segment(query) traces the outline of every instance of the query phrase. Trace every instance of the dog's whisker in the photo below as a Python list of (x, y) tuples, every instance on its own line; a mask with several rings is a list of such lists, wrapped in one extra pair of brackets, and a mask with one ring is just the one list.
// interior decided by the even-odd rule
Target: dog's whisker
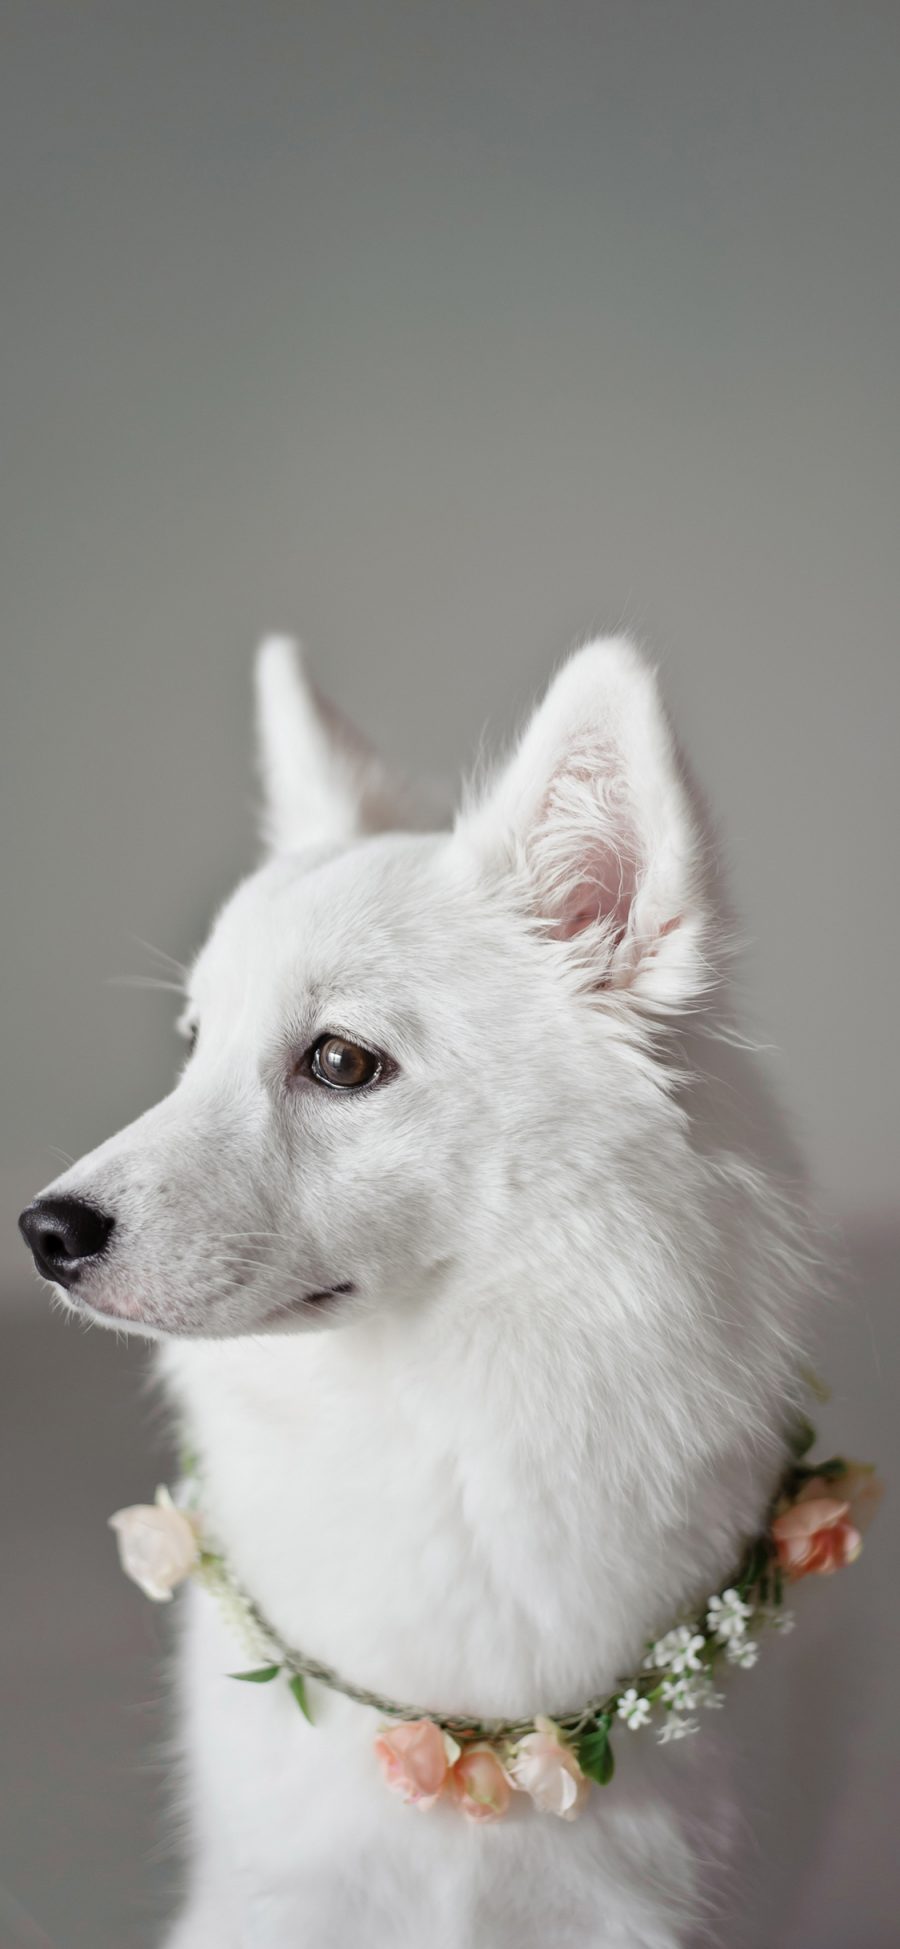
[(278, 1231), (261, 1228), (255, 1231), (251, 1230), (244, 1232), (237, 1231), (233, 1232), (221, 1232), (216, 1235), (219, 1240), (239, 1240), (245, 1238), (282, 1242), (286, 1241), (286, 1235)]
[(182, 983), (188, 978), (188, 968), (175, 957), (139, 936), (130, 933), (128, 938), (136, 945), (154, 957), (179, 977)]
[(221, 1255), (211, 1257), (209, 1263), (224, 1270), (246, 1270), (257, 1269), (270, 1272), (274, 1269), (270, 1260), (240, 1255)]
[(137, 973), (114, 974), (105, 978), (105, 985), (112, 985), (145, 991), (156, 991), (170, 993), (180, 996), (184, 996), (184, 986), (183, 982), (153, 975)]
[(280, 1297), (287, 1289), (309, 1284), (290, 1272), (281, 1272), (269, 1265), (256, 1262), (232, 1261), (213, 1262), (212, 1266), (226, 1279), (231, 1280), (247, 1273), (253, 1274), (253, 1290), (257, 1297), (275, 1296)]
[(223, 1244), (211, 1236), (208, 1242), (214, 1257), (238, 1260), (257, 1256), (270, 1262), (272, 1255), (265, 1250), (265, 1240), (261, 1245), (249, 1238), (246, 1245), (240, 1242), (233, 1244)]

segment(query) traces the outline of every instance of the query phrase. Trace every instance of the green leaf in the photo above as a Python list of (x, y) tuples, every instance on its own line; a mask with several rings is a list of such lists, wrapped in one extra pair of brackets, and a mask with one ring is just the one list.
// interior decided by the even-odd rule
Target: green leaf
[(588, 1779), (595, 1779), (599, 1787), (608, 1787), (616, 1769), (616, 1761), (608, 1733), (584, 1733), (584, 1739), (579, 1740), (579, 1766)]
[(268, 1683), (275, 1679), (282, 1668), (278, 1664), (269, 1666), (230, 1674), (228, 1675), (235, 1680), (257, 1684), (263, 1684)]
[(306, 1693), (305, 1680), (302, 1674), (295, 1674), (290, 1677), (289, 1683), (290, 1689), (302, 1713), (310, 1724), (314, 1723), (312, 1715), (310, 1710)]
[(601, 1723), (583, 1734), (577, 1745), (577, 1758), (583, 1773), (600, 1785), (606, 1785), (613, 1777), (615, 1762), (609, 1739), (608, 1724)]
[(611, 1744), (608, 1741), (605, 1755), (599, 1771), (595, 1776), (600, 1784), (605, 1785), (612, 1780), (615, 1769), (615, 1758)]
[(815, 1429), (809, 1420), (804, 1416), (800, 1416), (790, 1436), (790, 1448), (795, 1459), (799, 1461), (809, 1450), (814, 1444), (816, 1437)]
[(741, 1573), (736, 1582), (736, 1589), (745, 1598), (758, 1582), (768, 1565), (768, 1551), (765, 1543), (761, 1541), (754, 1544), (749, 1552)]

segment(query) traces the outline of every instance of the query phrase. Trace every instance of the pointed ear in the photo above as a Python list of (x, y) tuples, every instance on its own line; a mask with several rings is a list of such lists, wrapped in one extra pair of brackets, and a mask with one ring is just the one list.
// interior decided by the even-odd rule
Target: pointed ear
[(609, 638), (582, 649), (561, 669), (527, 727), (516, 751), (480, 802), (466, 808), (457, 827), (461, 837), (477, 848), (489, 872), (513, 875), (521, 899), (551, 938), (569, 943), (591, 986), (628, 989), (650, 1006), (671, 1011), (687, 1006), (711, 981), (704, 948), (708, 924), (704, 847), (651, 669), (627, 638)]
[(407, 823), (403, 794), (392, 787), (380, 760), (335, 708), (318, 694), (307, 674), (303, 653), (295, 642), (280, 636), (265, 639), (257, 654), (255, 675), (259, 756), (264, 798), (263, 827), (267, 845), (276, 852), (324, 842), (347, 842), (364, 833), (394, 829)]

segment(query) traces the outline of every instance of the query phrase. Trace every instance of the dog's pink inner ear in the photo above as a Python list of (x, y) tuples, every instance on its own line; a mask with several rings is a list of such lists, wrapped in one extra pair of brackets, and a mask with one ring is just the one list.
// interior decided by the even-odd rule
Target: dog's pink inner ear
[(637, 887), (637, 873), (633, 860), (624, 853), (599, 850), (590, 865), (563, 890), (561, 902), (554, 902), (555, 910), (550, 931), (554, 938), (570, 941), (598, 923), (602, 923), (609, 947), (618, 946), (626, 933)]
[(628, 890), (622, 885), (615, 892), (607, 881), (585, 879), (572, 887), (550, 930), (553, 936), (561, 940), (572, 940), (602, 918), (608, 923), (612, 942), (618, 944), (626, 931), (633, 895), (633, 886)]
[(626, 933), (638, 885), (638, 842), (626, 784), (613, 752), (592, 753), (590, 762), (571, 760), (553, 778), (532, 831), (528, 852), (553, 937), (569, 941), (600, 922), (609, 948), (616, 947)]
[(644, 1002), (669, 1012), (683, 1009), (710, 985), (710, 963), (704, 949), (708, 920), (704, 890), (702, 846), (653, 674), (627, 639), (610, 638), (585, 647), (558, 674), (527, 725), (516, 749), (488, 792), (462, 816), (459, 829), (468, 846), (476, 846), (493, 874), (513, 874), (516, 897), (542, 934), (569, 945), (572, 970), (578, 962), (589, 989), (632, 987)]

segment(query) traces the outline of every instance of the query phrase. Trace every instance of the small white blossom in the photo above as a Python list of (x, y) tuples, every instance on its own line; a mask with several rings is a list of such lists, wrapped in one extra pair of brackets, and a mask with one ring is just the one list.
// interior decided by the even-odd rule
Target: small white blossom
[(758, 1615), (761, 1621), (775, 1630), (783, 1634), (787, 1634), (795, 1628), (795, 1617), (794, 1612), (778, 1604), (773, 1603), (759, 1606)]
[(644, 1664), (647, 1669), (669, 1670), (676, 1674), (688, 1671), (698, 1671), (702, 1668), (698, 1654), (705, 1646), (705, 1639), (700, 1635), (693, 1633), (688, 1625), (682, 1625), (668, 1632), (652, 1646)]
[(709, 1677), (705, 1676), (698, 1679), (695, 1683), (695, 1693), (694, 1704), (701, 1706), (706, 1709), (720, 1709), (725, 1703), (725, 1693), (716, 1690), (713, 1680)]
[(730, 1662), (744, 1669), (748, 1669), (754, 1666), (758, 1658), (759, 1647), (755, 1641), (746, 1638), (732, 1639), (728, 1641), (726, 1654)]
[(691, 1711), (699, 1702), (700, 1682), (685, 1675), (674, 1678), (668, 1678), (663, 1682), (660, 1695), (663, 1703), (677, 1711)]
[(687, 1672), (699, 1672), (702, 1668), (701, 1660), (699, 1655), (705, 1647), (705, 1640), (702, 1635), (686, 1632), (686, 1640), (670, 1659), (670, 1668), (675, 1675)]
[(697, 1722), (685, 1719), (673, 1711), (668, 1717), (664, 1725), (658, 1734), (658, 1742), (663, 1744), (682, 1739), (700, 1730)]
[(636, 1731), (650, 1719), (651, 1707), (649, 1701), (637, 1693), (636, 1688), (630, 1688), (619, 1699), (617, 1710), (618, 1716), (623, 1719), (631, 1730)]
[(717, 1709), (725, 1703), (725, 1695), (715, 1689), (712, 1679), (703, 1673), (667, 1678), (662, 1684), (660, 1698), (665, 1705), (679, 1712), (688, 1712), (702, 1706), (707, 1709)]
[(690, 1641), (691, 1633), (688, 1626), (678, 1626), (666, 1633), (651, 1647), (644, 1663), (646, 1669), (665, 1669), (670, 1666), (675, 1655)]
[(709, 1629), (721, 1643), (743, 1638), (746, 1633), (747, 1620), (752, 1616), (752, 1607), (746, 1604), (734, 1587), (719, 1595), (712, 1596), (709, 1601), (707, 1623)]

